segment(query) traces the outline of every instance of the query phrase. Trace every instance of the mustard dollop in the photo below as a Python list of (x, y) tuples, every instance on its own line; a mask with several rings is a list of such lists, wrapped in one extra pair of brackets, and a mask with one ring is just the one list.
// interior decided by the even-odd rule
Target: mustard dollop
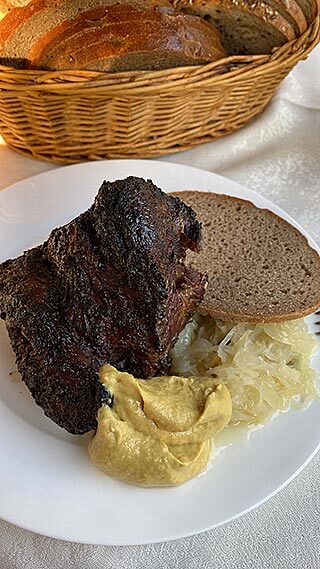
[(101, 382), (113, 395), (113, 406), (102, 405), (98, 412), (98, 428), (89, 445), (89, 454), (93, 462), (108, 475), (132, 484), (149, 487), (178, 485), (198, 474), (205, 468), (210, 455), (213, 435), (221, 431), (229, 422), (232, 410), (231, 398), (228, 389), (212, 377), (193, 377), (163, 376), (145, 380), (136, 379), (131, 374), (118, 371), (110, 365), (106, 365), (101, 368), (99, 376)]

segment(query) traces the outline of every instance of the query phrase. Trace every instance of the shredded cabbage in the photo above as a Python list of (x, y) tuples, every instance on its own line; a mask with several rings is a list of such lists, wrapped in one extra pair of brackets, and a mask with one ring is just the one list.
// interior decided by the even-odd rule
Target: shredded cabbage
[(303, 319), (283, 323), (255, 324), (244, 323), (236, 324), (222, 322), (211, 317), (196, 314), (192, 321), (185, 326), (170, 354), (172, 360), (171, 373), (183, 376), (215, 376), (228, 387), (232, 397), (233, 409), (230, 425), (256, 426), (264, 423), (279, 411), (285, 411), (292, 407), (299, 408), (306, 406), (314, 399), (320, 397), (316, 373), (310, 366), (310, 360), (317, 343), (308, 332), (308, 328)]

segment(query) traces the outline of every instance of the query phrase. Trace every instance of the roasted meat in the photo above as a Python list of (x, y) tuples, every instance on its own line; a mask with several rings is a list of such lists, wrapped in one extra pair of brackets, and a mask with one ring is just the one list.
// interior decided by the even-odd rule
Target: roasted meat
[(72, 433), (81, 434), (95, 427), (97, 410), (100, 404), (98, 374), (99, 367), (106, 362), (143, 378), (168, 372), (169, 362), (168, 353), (179, 333), (203, 297), (207, 277), (184, 264), (186, 249), (197, 250), (200, 242), (200, 225), (193, 210), (178, 199), (165, 194), (150, 181), (134, 177), (123, 180), (103, 183), (91, 208), (66, 225), (54, 230), (44, 244), (28, 251), (18, 258), (4, 262), (0, 267), (0, 307), (16, 357), (17, 366), (35, 401), (54, 422)]

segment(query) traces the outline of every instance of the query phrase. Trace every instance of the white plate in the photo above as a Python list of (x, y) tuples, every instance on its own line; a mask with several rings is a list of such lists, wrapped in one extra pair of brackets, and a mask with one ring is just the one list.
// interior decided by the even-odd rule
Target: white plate
[[(21, 527), (56, 538), (85, 543), (122, 545), (164, 541), (189, 535), (223, 524), (260, 504), (290, 481), (307, 463), (317, 451), (320, 441), (320, 404), (315, 402), (307, 410), (284, 413), (263, 429), (253, 434), (248, 445), (230, 447), (216, 458), (214, 466), (209, 472), (179, 487), (170, 489), (143, 489), (133, 487), (107, 477), (90, 463), (86, 450), (87, 437), (74, 437), (53, 424), (34, 403), (25, 386), (17, 378), (17, 374), (9, 375), (16, 367), (3, 322), (0, 329), (0, 516)], [(180, 190), (189, 188), (226, 193), (250, 200), (279, 214), (298, 227), (293, 220), (261, 196), (233, 182), (208, 172), (169, 163), (146, 161), (107, 161), (82, 164), (50, 171), (19, 183), (0, 193), (0, 242), (1, 260), (20, 254), (23, 250), (44, 240), (51, 229), (68, 221), (90, 205), (103, 179), (111, 180), (131, 175), (137, 175), (150, 178), (164, 190)], [(316, 244), (309, 238), (310, 244), (316, 249)], [(319, 359), (314, 365), (320, 370)]]

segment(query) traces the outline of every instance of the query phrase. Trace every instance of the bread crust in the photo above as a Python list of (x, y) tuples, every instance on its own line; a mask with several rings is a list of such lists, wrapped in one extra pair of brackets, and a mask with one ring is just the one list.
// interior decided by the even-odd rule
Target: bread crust
[[(225, 321), (242, 322), (281, 322), (301, 318), (316, 311), (320, 306), (320, 256), (309, 244), (305, 236), (297, 229), (284, 219), (267, 209), (259, 208), (249, 201), (240, 198), (209, 192), (198, 192), (193, 190), (173, 193), (195, 210), (203, 226), (203, 249), (198, 261), (196, 257), (192, 257), (192, 261), (195, 267), (209, 271), (209, 286), (200, 307), (200, 311)], [(217, 246), (222, 247), (221, 258), (217, 259), (208, 258), (211, 251), (209, 247), (206, 260), (206, 247), (210, 241), (207, 237), (207, 233), (214, 224), (214, 220), (210, 219), (210, 204), (214, 202), (221, 203), (231, 217), (235, 217), (234, 206), (242, 207), (248, 215), (248, 224), (253, 222), (253, 216), (257, 212), (256, 227), (248, 228), (248, 237), (258, 230), (259, 219), (268, 226), (276, 228), (279, 242), (279, 235), (283, 235), (283, 247), (290, 238), (304, 255), (304, 269), (300, 265), (300, 258), (297, 251), (296, 267), (290, 267), (291, 257), (289, 262), (285, 255), (279, 259), (275, 259), (278, 268), (272, 268), (275, 272), (273, 284), (275, 298), (286, 300), (283, 295), (281, 289), (284, 280), (288, 278), (288, 288), (293, 288), (310, 287), (310, 279), (312, 279), (312, 290), (302, 306), (300, 295), (292, 296), (290, 310), (286, 309), (279, 304), (276, 311), (274, 305), (270, 305), (270, 310), (259, 310), (260, 301), (259, 294), (252, 292), (255, 287), (250, 283), (250, 289), (243, 290), (243, 294), (249, 294), (252, 298), (250, 309), (240, 310), (238, 306), (229, 302), (227, 306), (222, 306), (220, 301), (215, 302), (210, 275), (215, 269), (215, 264), (219, 271), (223, 272), (224, 268), (222, 260), (228, 250), (232, 259), (232, 248), (236, 246), (232, 241), (232, 236), (228, 230), (225, 234), (216, 232), (214, 236), (218, 241)], [(230, 287), (235, 286), (235, 280), (243, 274), (230, 275), (233, 271), (226, 265), (226, 272), (223, 276), (226, 281), (230, 282)], [(275, 244), (264, 245), (271, 255)], [(230, 291), (229, 297), (238, 294), (238, 290)], [(279, 266), (283, 266), (283, 273), (279, 275)], [(249, 281), (244, 280), (243, 287), (248, 286)], [(292, 284), (292, 279), (296, 275), (297, 282)], [(241, 216), (241, 223), (245, 222), (245, 215)], [(305, 283), (300, 282), (303, 275), (305, 275)], [(222, 243), (223, 239), (229, 240), (227, 244)], [(243, 246), (243, 251), (248, 245), (247, 241)], [(196, 203), (201, 199), (201, 207)], [(252, 246), (253, 252), (258, 250)], [(240, 250), (237, 243), (238, 255)], [(260, 259), (256, 262), (261, 263)]]

